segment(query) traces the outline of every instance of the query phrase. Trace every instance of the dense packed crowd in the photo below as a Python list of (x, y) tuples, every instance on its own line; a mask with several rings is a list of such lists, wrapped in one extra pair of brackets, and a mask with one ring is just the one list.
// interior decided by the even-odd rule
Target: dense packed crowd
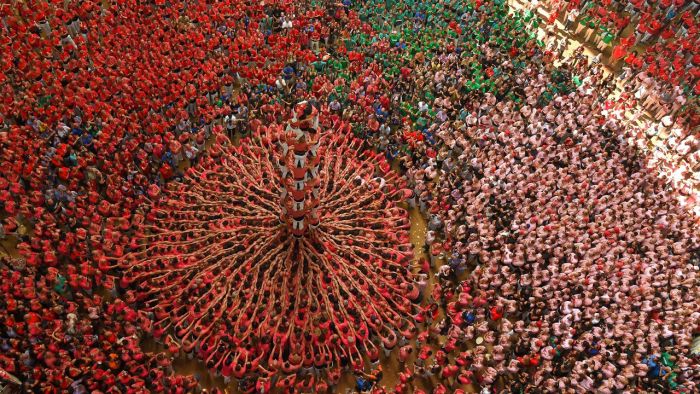
[[(658, 119), (665, 123), (667, 128), (675, 123), (678, 131), (667, 144), (670, 150), (675, 149), (675, 140), (696, 139), (696, 130), (700, 123), (700, 115), (697, 110), (700, 91), (700, 54), (697, 49), (700, 39), (697, 22), (700, 11), (700, 3), (693, 0), (635, 1), (568, 1), (554, 0), (538, 2), (548, 7), (551, 13), (551, 22), (559, 18), (572, 33), (577, 33), (609, 54), (612, 62), (623, 69), (621, 77), (626, 83), (635, 83), (635, 98)], [(662, 135), (662, 139), (669, 138), (668, 134)]]
[[(174, 2), (84, 2), (69, 7), (39, 0), (2, 8), (2, 88), (0, 144), (3, 171), (0, 175), (0, 238), (14, 237), (22, 260), (4, 258), (0, 267), (0, 370), (17, 376), (26, 391), (53, 392), (188, 392), (200, 389), (196, 378), (173, 374), (172, 361), (181, 351), (211, 360), (220, 349), (198, 348), (179, 336), (175, 319), (187, 315), (178, 309), (144, 312), (150, 301), (131, 279), (140, 269), (113, 263), (141, 250), (136, 233), (158, 221), (164, 194), (178, 207), (196, 196), (162, 191), (185, 177), (183, 167), (193, 164), (192, 175), (222, 163), (229, 137), (250, 133), (255, 142), (260, 124), (283, 124), (290, 105), (302, 99), (318, 100), (324, 128), (365, 140), (366, 155), (385, 171), (389, 161), (397, 160), (413, 193), (404, 194), (429, 217), (426, 246), (431, 258), (420, 263), (422, 273), (403, 289), (420, 308), (410, 324), (379, 336), (376, 327), (365, 327), (367, 340), (356, 348), (371, 361), (330, 365), (289, 361), (300, 368), (267, 376), (237, 368), (222, 355), (209, 367), (213, 374), (238, 377), (241, 390), (266, 393), (271, 386), (293, 392), (333, 386), (342, 371), (355, 371), (361, 390), (446, 393), (467, 389), (526, 391), (534, 389), (556, 392), (639, 390), (693, 392), (700, 381), (698, 359), (688, 348), (700, 328), (698, 217), (687, 213), (698, 201), (697, 191), (670, 188), (636, 147), (645, 143), (649, 131), (626, 123), (625, 111), (648, 96), (637, 94), (642, 85), (667, 83), (678, 90), (660, 115), (674, 123), (696, 126), (694, 27), (686, 25), (679, 36), (692, 42), (667, 80), (656, 69), (630, 58), (629, 64), (646, 72), (632, 76), (638, 83), (613, 99), (614, 79), (584, 57), (561, 58), (566, 45), (551, 37), (540, 43), (533, 32), (540, 19), (534, 14), (510, 13), (505, 1), (346, 0), (341, 3), (268, 1)], [(401, 369), (396, 387), (382, 387), (381, 348), (389, 352), (396, 346)], [(691, 134), (679, 138), (677, 145), (689, 163), (699, 163), (698, 139)], [(154, 335), (170, 352), (152, 353), (141, 351), (141, 339)], [(356, 183), (367, 190), (374, 182), (367, 171)], [(363, 300), (379, 297), (375, 289), (361, 295)], [(173, 281), (170, 286), (187, 289), (190, 283)], [(675, 176), (690, 178), (692, 167)], [(336, 343), (355, 339), (338, 334)], [(261, 369), (279, 370), (258, 360)], [(698, 12), (692, 3), (681, 11)], [(436, 270), (430, 288), (427, 275)], [(280, 283), (264, 283), (270, 291)]]
[[(662, 172), (669, 173), (669, 167), (697, 169), (697, 162), (688, 161), (688, 152), (697, 148), (697, 129), (700, 125), (700, 114), (697, 110), (698, 106), (700, 55), (697, 51), (698, 43), (698, 29), (697, 22), (700, 3), (691, 0), (667, 1), (571, 1), (554, 0), (531, 2), (532, 12), (549, 12), (549, 27), (554, 27), (557, 19), (573, 34), (589, 43), (593, 44), (607, 56), (611, 66), (621, 69), (620, 83), (634, 86), (631, 93), (639, 104), (635, 118), (642, 116), (645, 109), (658, 121), (642, 125), (650, 139), (644, 148), (652, 150), (661, 162), (656, 167), (663, 167)], [(700, 179), (682, 180), (675, 176), (674, 183), (686, 183), (683, 187), (694, 190)]]
[(661, 82), (679, 85), (696, 96), (700, 90), (698, 78), (700, 62), (700, 55), (697, 51), (699, 37), (697, 21), (700, 10), (700, 2), (693, 0), (674, 0), (652, 1), (646, 0), (613, 1), (609, 0), (571, 1), (554, 0), (541, 2), (546, 3), (553, 12), (552, 16), (565, 22), (573, 31), (581, 33), (601, 44), (601, 48), (616, 45), (613, 58), (624, 59), (632, 68), (645, 69)]

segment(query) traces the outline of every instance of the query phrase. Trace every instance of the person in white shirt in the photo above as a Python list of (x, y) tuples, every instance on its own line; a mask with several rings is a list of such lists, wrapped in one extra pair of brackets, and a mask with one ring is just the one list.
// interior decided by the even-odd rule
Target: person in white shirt
[(575, 8), (569, 12), (567, 16), (567, 20), (565, 26), (566, 30), (570, 30), (573, 26), (578, 18), (579, 14), (579, 12), (577, 8)]

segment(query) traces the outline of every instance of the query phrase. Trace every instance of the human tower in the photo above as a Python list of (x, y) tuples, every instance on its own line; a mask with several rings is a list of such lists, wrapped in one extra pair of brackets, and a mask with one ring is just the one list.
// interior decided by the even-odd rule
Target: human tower
[(321, 131), (318, 112), (312, 101), (303, 101), (294, 106), (285, 125), (260, 126), (237, 147), (222, 138), (223, 152), (205, 156), (200, 164), (189, 169), (183, 182), (171, 184), (152, 205), (152, 221), (144, 223), (132, 240), (137, 249), (116, 260), (114, 268), (123, 271), (122, 287), (136, 289), (136, 297), (155, 318), (151, 331), (156, 338), (198, 355), (210, 369), (241, 378), (248, 373), (280, 371), (287, 374), (314, 365), (321, 369), (363, 364), (363, 352), (379, 352), (378, 342), (392, 349), (401, 330), (410, 336), (416, 329), (411, 315), (418, 296), (409, 268), (413, 254), (408, 235), (409, 223), (406, 211), (396, 205), (406, 193), (403, 181), (391, 170), (383, 157), (360, 151), (360, 141), (336, 130)]
[(281, 156), (278, 164), (282, 177), (282, 195), (281, 220), (291, 226), (293, 235), (297, 237), (303, 236), (309, 227), (317, 228), (320, 220), (318, 210), (320, 191), (319, 164), (319, 115), (316, 102), (302, 101), (296, 105), (293, 111), (293, 117), (289, 122), (284, 134), (280, 139)]

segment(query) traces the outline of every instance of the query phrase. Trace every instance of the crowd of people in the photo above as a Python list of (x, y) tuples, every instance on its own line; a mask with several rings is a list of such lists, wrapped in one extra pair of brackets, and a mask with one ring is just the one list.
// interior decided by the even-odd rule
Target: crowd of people
[[(686, 167), (697, 169), (698, 162), (687, 161), (687, 152), (696, 148), (698, 143), (697, 130), (700, 125), (700, 114), (697, 109), (700, 90), (700, 54), (697, 49), (700, 43), (697, 21), (700, 14), (700, 3), (693, 0), (633, 1), (569, 1), (554, 0), (536, 2), (549, 10), (552, 24), (558, 18), (572, 33), (596, 45), (608, 55), (612, 66), (622, 69), (620, 77), (622, 83), (634, 85), (633, 93), (640, 104), (639, 108), (650, 112), (661, 128), (653, 123), (645, 125), (646, 131), (656, 149), (663, 151), (664, 160), (671, 161), (674, 167)], [(691, 188), (700, 182), (697, 178)]]
[[(200, 389), (196, 377), (174, 374), (172, 362), (187, 344), (173, 330), (160, 333), (170, 352), (142, 352), (140, 342), (159, 328), (155, 316), (140, 309), (149, 301), (136, 296), (126, 268), (112, 262), (139, 250), (133, 232), (158, 220), (155, 208), (169, 184), (184, 178), (184, 166), (207, 167), (221, 159), (227, 137), (254, 134), (261, 124), (283, 124), (289, 107), (301, 99), (317, 100), (326, 128), (358, 137), (380, 167), (396, 160), (413, 192), (406, 197), (428, 215), (427, 260), (422, 262), (410, 298), (420, 305), (415, 330), (393, 331), (401, 370), (396, 387), (383, 387), (376, 363), (385, 358), (375, 350), (393, 350), (371, 326), (365, 330), (370, 344), (357, 347), (371, 362), (333, 366), (362, 374), (362, 390), (446, 393), (465, 389), (563, 392), (639, 390), (693, 392), (700, 381), (698, 356), (690, 353), (689, 344), (700, 329), (698, 218), (687, 211), (698, 203), (696, 191), (670, 188), (638, 146), (646, 144), (648, 131), (626, 122), (625, 111), (645, 97), (631, 88), (614, 98), (615, 79), (584, 57), (563, 58), (564, 45), (552, 37), (539, 43), (533, 29), (541, 22), (536, 14), (511, 13), (504, 0), (444, 1), (383, 0), (330, 2), (230, 1), (212, 2), (83, 2), (65, 7), (62, 2), (31, 1), (1, 8), (3, 53), (0, 77), (2, 128), (0, 132), (0, 237), (16, 239), (21, 259), (4, 257), (0, 269), (0, 369), (17, 377), (26, 391), (53, 392), (189, 392)], [(640, 84), (671, 84), (675, 93), (659, 115), (692, 131), (696, 123), (695, 29), (681, 16), (678, 36), (691, 43), (667, 80), (653, 56), (628, 59)], [(242, 373), (239, 386), (248, 392), (267, 392), (267, 384), (289, 391), (304, 391), (333, 383), (321, 364), (266, 379)], [(691, 134), (677, 140), (688, 163), (700, 162), (697, 138)], [(165, 310), (158, 319), (172, 322), (179, 312)], [(692, 167), (673, 176), (692, 178)], [(212, 372), (221, 375), (224, 363), (212, 365)], [(698, 12), (692, 3), (678, 12)], [(428, 292), (430, 272), (437, 271)]]
[(617, 1), (603, 0), (553, 0), (537, 2), (552, 10), (552, 19), (563, 21), (572, 32), (582, 34), (588, 39), (600, 44), (598, 48), (611, 50), (613, 59), (623, 60), (635, 69), (643, 69), (653, 76), (661, 83), (679, 86), (684, 89), (684, 93), (697, 95), (700, 91), (700, 82), (698, 78), (700, 62), (700, 55), (697, 51), (699, 40), (697, 21), (700, 14), (700, 2), (693, 0), (664, 0), (660, 1), (640, 0)]

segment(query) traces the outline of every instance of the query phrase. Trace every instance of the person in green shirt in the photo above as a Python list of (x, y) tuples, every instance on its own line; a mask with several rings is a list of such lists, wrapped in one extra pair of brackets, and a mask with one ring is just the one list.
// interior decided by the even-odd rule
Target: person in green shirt
[(583, 82), (582, 81), (578, 75), (574, 75), (572, 78), (572, 80), (574, 84), (576, 87), (580, 87), (581, 86)]
[(67, 291), (67, 281), (66, 277), (59, 273), (60, 274), (56, 274), (56, 282), (54, 286), (54, 290), (60, 294), (65, 295)]
[(601, 51), (605, 51), (611, 44), (615, 38), (615, 36), (606, 26), (602, 26), (600, 36), (599, 34), (599, 39), (597, 43), (597, 48)]

